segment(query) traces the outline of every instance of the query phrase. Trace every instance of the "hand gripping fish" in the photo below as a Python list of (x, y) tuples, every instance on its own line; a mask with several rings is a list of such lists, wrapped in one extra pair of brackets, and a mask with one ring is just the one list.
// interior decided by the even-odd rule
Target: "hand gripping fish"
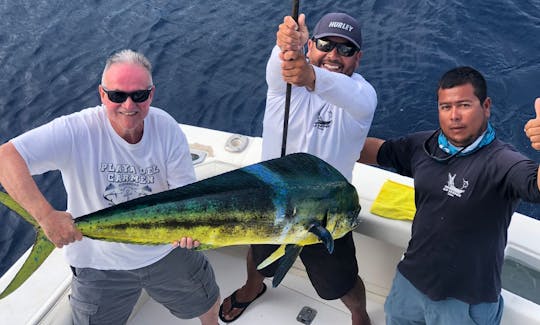
[[(336, 169), (317, 157), (303, 153), (297, 153), (251, 165), (171, 190), (141, 197), (76, 218), (74, 223), (84, 236), (99, 240), (146, 245), (168, 244), (183, 237), (191, 237), (202, 244), (196, 249), (204, 250), (234, 245), (261, 244), (276, 244), (281, 246), (257, 267), (261, 269), (282, 257), (273, 281), (274, 288), (279, 284), (305, 245), (323, 243), (329, 252), (333, 252), (334, 239), (340, 238), (357, 226), (360, 207), (356, 189)], [(0, 202), (20, 215), (35, 227), (36, 239), (33, 249), (22, 267), (12, 281), (0, 295), (0, 300), (20, 286), (41, 264), (55, 247), (47, 238), (35, 220), (7, 194), (0, 192)]]

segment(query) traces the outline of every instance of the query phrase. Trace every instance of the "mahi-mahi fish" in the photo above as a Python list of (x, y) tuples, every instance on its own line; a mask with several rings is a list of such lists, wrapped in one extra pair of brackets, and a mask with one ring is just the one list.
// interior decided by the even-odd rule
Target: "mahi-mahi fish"
[[(340, 238), (357, 226), (360, 207), (356, 189), (335, 168), (315, 156), (303, 153), (297, 153), (251, 165), (174, 189), (141, 197), (76, 218), (74, 222), (83, 235), (92, 239), (146, 245), (154, 245), (171, 243), (183, 237), (191, 237), (202, 244), (196, 248), (202, 250), (234, 245), (259, 244), (276, 244), (281, 246), (257, 267), (261, 269), (282, 257), (273, 280), (274, 288), (279, 284), (305, 245), (322, 243), (331, 254), (334, 239)], [(36, 240), (29, 256), (17, 274), (0, 295), (0, 299), (6, 297), (23, 283), (42, 263), (55, 247), (47, 238), (35, 220), (6, 193), (0, 192), (0, 201), (33, 225), (36, 232)]]

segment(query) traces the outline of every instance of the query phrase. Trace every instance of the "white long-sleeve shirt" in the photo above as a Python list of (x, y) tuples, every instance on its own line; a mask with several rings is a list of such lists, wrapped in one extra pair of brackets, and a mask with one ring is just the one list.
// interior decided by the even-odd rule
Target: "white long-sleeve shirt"
[[(312, 154), (326, 161), (338, 170), (351, 182), (352, 176), (352, 170), (359, 157), (372, 122), (377, 102), (377, 96), (373, 86), (357, 73), (353, 73), (351, 77), (341, 73), (333, 72), (314, 66), (316, 78), (315, 90), (309, 91), (304, 87), (292, 86), (286, 153), (304, 152)], [(282, 79), (279, 55), (280, 49), (275, 45), (267, 65), (266, 76), (268, 87), (266, 106), (263, 124), (263, 137), (262, 160), (275, 158), (280, 156), (281, 151), (286, 90), (286, 84)]]

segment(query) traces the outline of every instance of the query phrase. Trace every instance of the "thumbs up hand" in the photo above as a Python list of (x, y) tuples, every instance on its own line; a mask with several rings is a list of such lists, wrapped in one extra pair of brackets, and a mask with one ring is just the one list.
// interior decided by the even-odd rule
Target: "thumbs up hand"
[(536, 117), (528, 121), (525, 125), (524, 130), (527, 136), (530, 139), (532, 147), (537, 150), (540, 150), (540, 97), (535, 99), (535, 107)]

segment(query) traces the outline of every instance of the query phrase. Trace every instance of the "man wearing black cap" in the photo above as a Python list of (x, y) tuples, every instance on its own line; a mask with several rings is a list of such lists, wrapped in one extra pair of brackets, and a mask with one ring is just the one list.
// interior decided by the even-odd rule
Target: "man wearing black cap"
[[(313, 36), (310, 40), (304, 14), (299, 16), (298, 25), (291, 16), (286, 16), (277, 33), (277, 41), (267, 65), (266, 81), (268, 85), (267, 100), (263, 126), (263, 139), (262, 160), (280, 157), (286, 92), (286, 83), (292, 84), (286, 153), (305, 152), (315, 155), (334, 166), (350, 181), (353, 168), (365, 140), (372, 121), (377, 102), (376, 91), (360, 74), (356, 73), (362, 54), (362, 38), (359, 23), (351, 16), (341, 13), (330, 13), (322, 17), (314, 29)], [(359, 276), (352, 233), (336, 240), (334, 252), (330, 254), (322, 244), (305, 246), (299, 255), (313, 285), (320, 297), (328, 300), (341, 299), (351, 312), (353, 325), (370, 323), (366, 308), (365, 287)], [(265, 292), (264, 278), (273, 276), (279, 263), (275, 262), (258, 272), (255, 267), (278, 248), (274, 245), (252, 245), (248, 253), (247, 260), (248, 278), (246, 284), (223, 301), (219, 315), (222, 321), (231, 322), (240, 317), (249, 304)], [(304, 47), (307, 43), (308, 51), (304, 55)]]

